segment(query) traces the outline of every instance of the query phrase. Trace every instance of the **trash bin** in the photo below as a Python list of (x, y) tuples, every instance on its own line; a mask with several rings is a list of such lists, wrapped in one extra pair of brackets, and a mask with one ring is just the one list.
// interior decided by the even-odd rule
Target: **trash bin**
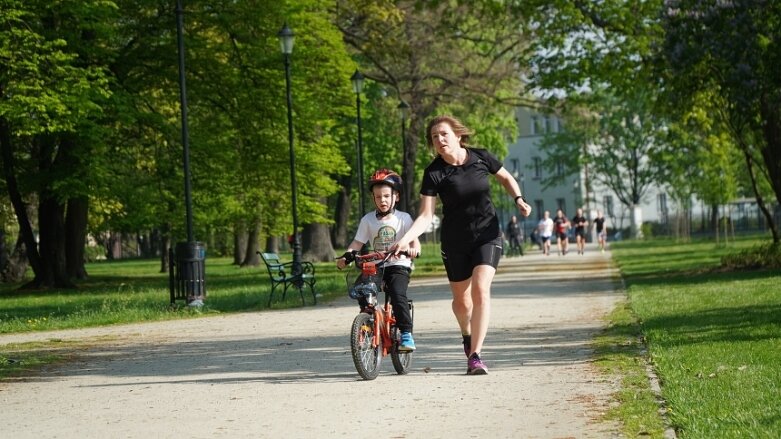
[(172, 303), (178, 298), (184, 298), (189, 306), (201, 306), (206, 296), (205, 277), (205, 248), (203, 243), (195, 241), (193, 242), (180, 242), (176, 244), (175, 253), (175, 292), (172, 290)]

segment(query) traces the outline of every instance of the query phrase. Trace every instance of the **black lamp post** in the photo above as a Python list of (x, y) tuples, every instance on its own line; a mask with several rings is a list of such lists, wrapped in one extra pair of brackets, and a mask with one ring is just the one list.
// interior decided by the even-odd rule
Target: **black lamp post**
[(181, 0), (177, 0), (177, 6), (176, 10), (177, 20), (177, 39), (178, 45), (179, 67), (180, 99), (181, 125), (183, 148), (184, 183), (186, 211), (186, 229), (188, 242), (193, 241), (193, 230), (190, 173), (187, 107), (187, 102), (185, 72), (185, 61), (183, 31), (183, 9)]
[(363, 216), (365, 212), (364, 193), (363, 160), (362, 131), (360, 107), (360, 95), (362, 91), (364, 81), (364, 77), (357, 69), (351, 78), (353, 89), (356, 94), (357, 118), (358, 142), (357, 141), (358, 155), (358, 168), (360, 212), (359, 218)]
[(177, 0), (176, 9), (180, 96), (181, 126), (183, 150), (184, 183), (185, 201), (187, 242), (177, 242), (175, 249), (169, 249), (169, 286), (171, 302), (173, 305), (177, 299), (185, 299), (188, 305), (193, 307), (202, 306), (206, 296), (205, 279), (205, 248), (203, 243), (194, 241), (189, 148), (186, 83), (185, 76), (185, 51), (183, 33), (183, 18), (184, 12), (181, 0)]
[(293, 238), (293, 275), (297, 275), (301, 273), (301, 251), (298, 230), (297, 199), (297, 185), (295, 169), (295, 155), (293, 139), (292, 106), (290, 70), (290, 55), (292, 52), (294, 41), (294, 34), (286, 23), (278, 33), (281, 50), (284, 56), (284, 61), (286, 86), (287, 113), (291, 180), (292, 202)]

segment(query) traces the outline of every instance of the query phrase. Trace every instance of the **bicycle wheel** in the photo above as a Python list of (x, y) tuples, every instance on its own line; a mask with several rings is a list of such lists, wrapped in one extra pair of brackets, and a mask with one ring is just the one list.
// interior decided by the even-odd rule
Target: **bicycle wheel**
[(373, 316), (365, 313), (360, 313), (355, 318), (352, 325), (351, 334), (351, 347), (354, 364), (360, 376), (366, 380), (372, 380), (377, 377), (380, 369), (382, 354), (382, 346), (372, 347), (372, 340), (374, 333), (374, 323)]
[(396, 372), (401, 375), (407, 374), (412, 362), (412, 352), (400, 352), (398, 348), (400, 344), (400, 332), (397, 327), (393, 326), (391, 329), (391, 336), (393, 343), (390, 354), (391, 356), (392, 363)]

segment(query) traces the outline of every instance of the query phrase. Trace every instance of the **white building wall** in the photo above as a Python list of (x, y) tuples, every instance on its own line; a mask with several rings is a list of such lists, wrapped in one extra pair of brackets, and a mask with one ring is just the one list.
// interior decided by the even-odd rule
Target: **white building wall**
[[(542, 180), (557, 172), (535, 164), (535, 159), (543, 161), (545, 154), (537, 147), (546, 132), (557, 132), (565, 126), (555, 115), (546, 116), (526, 108), (516, 108), (519, 137), (512, 144), (508, 145), (508, 154), (504, 161), (504, 167), (516, 177), (527, 200), (532, 206), (533, 212), (524, 223), (527, 237), (545, 211), (550, 211), (553, 218), (557, 209), (562, 205), (567, 217), (572, 217), (578, 207), (583, 208), (589, 221), (596, 216), (596, 210), (602, 210), (608, 221), (609, 231), (630, 226), (632, 212), (620, 203), (617, 197), (610, 191), (591, 180), (593, 193), (586, 195), (585, 190), (586, 170), (581, 170), (578, 175), (562, 175), (559, 179), (559, 183), (546, 188), (542, 184)], [(643, 222), (658, 222), (660, 218), (659, 194), (664, 192), (657, 188), (652, 188), (645, 196), (640, 206)], [(505, 206), (499, 206), (501, 223), (506, 224), (511, 215), (518, 213), (510, 203)], [(606, 197), (612, 197), (612, 209), (604, 203)], [(668, 212), (673, 213), (672, 201), (668, 199)], [(612, 210), (612, 216), (608, 214), (608, 210)]]

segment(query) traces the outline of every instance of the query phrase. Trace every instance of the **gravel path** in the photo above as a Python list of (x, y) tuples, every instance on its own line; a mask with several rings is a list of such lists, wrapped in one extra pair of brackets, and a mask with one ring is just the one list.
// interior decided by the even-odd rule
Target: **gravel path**
[(7, 343), (52, 339), (97, 341), (93, 348), (77, 353), (75, 360), (31, 376), (0, 383), (0, 436), (11, 438), (212, 438), (216, 437), (289, 438), (589, 438), (619, 437), (616, 425), (599, 421), (617, 387), (612, 380), (599, 376), (589, 359), (591, 338), (604, 324), (602, 319), (622, 297), (609, 256), (589, 247), (585, 255), (543, 256), (538, 252), (503, 260), (493, 286), (491, 324), (483, 355), (490, 370), (487, 376), (465, 376), (466, 365), (455, 320), (450, 310), (450, 294), (444, 279), (413, 279), (409, 296), (415, 300), (416, 350), (409, 375), (396, 375), (388, 357), (384, 360), (380, 376), (372, 382), (362, 381), (353, 367), (349, 347), (349, 327), (358, 307), (348, 298), (304, 309), (237, 314), (197, 319), (42, 333), (0, 335), (0, 348)]

